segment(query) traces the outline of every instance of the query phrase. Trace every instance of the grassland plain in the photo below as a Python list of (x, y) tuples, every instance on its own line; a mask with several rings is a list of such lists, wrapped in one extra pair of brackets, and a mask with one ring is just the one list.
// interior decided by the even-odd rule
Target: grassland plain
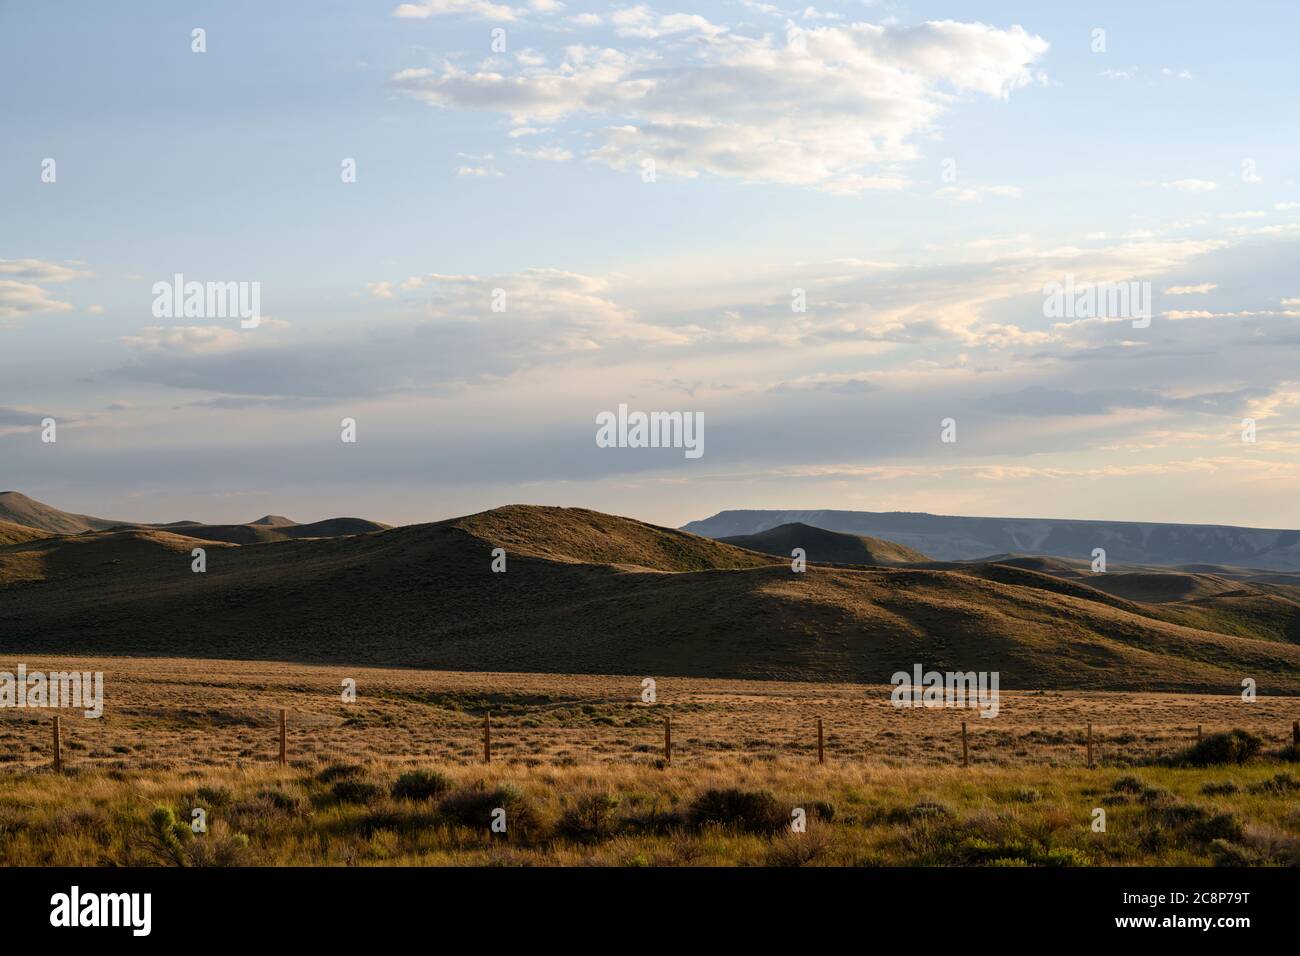
[[(548, 865), (1129, 865), (1238, 864), (1293, 865), (1300, 861), (1300, 772), (1288, 747), (1296, 699), (1142, 693), (1003, 692), (999, 717), (981, 720), (973, 711), (895, 709), (886, 686), (660, 678), (655, 705), (642, 704), (639, 677), (433, 672), (209, 660), (24, 657), (29, 670), (93, 669), (105, 673), (105, 716), (93, 720), (62, 710), (64, 773), (50, 770), (50, 710), (0, 711), (0, 863), (11, 865), (237, 864)], [(1238, 727), (1260, 738), (1260, 755), (1242, 764), (1184, 767), (1162, 762), (1195, 743), (1198, 724), (1206, 736)], [(288, 767), (277, 766), (279, 708), (289, 712)], [(482, 764), (482, 718), (492, 712), (493, 763)], [(673, 764), (662, 765), (663, 719), (673, 723)], [(970, 727), (971, 767), (961, 767), (960, 720)], [(816, 721), (820, 716), (826, 732), (826, 764), (816, 763)], [(208, 833), (194, 836), (188, 825), (195, 807), (207, 813)], [(1085, 767), (1086, 726), (1091, 723), (1098, 767)], [(506, 809), (507, 833), (491, 833), (491, 810)], [(791, 812), (805, 810), (807, 832), (790, 833)], [(341, 700), (343, 680), (356, 680), (356, 703)], [(1093, 831), (1094, 810), (1106, 810), (1106, 832)]]

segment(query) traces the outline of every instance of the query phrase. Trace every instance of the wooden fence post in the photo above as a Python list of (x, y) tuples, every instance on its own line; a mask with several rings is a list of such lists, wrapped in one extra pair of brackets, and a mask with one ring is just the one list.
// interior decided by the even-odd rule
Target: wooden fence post
[(671, 718), (667, 714), (664, 719), (664, 760), (666, 765), (671, 765), (671, 752), (672, 748), (671, 735)]
[(817, 740), (818, 764), (824, 764), (824, 748), (823, 721), (821, 717), (817, 717)]
[(1088, 722), (1087, 729), (1087, 765), (1090, 769), (1094, 766), (1093, 749), (1093, 743), (1092, 724)]
[(490, 712), (485, 713), (484, 728), (484, 763), (490, 763), (491, 759), (491, 731)]
[(61, 772), (62, 768), (61, 747), (61, 731), (60, 716), (53, 716), (53, 764), (55, 772)]
[(283, 707), (279, 712), (279, 765), (284, 767), (287, 763), (287, 711)]
[(967, 724), (964, 720), (961, 724), (962, 742), (962, 763), (963, 767), (969, 767), (968, 737), (967, 736)]

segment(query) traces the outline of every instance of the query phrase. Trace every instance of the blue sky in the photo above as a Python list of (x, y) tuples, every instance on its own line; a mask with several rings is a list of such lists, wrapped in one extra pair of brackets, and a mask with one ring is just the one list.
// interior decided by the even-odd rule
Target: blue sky
[[(0, 483), (67, 508), (135, 520), (244, 520), (272, 510), (303, 520), (347, 512), (394, 522), (429, 520), (515, 501), (588, 506), (673, 525), (727, 507), (819, 507), (1300, 526), (1294, 497), (1300, 340), (1300, 155), (1294, 10), (1285, 4), (1239, 3), (1226, 21), (1178, 4), (706, 3), (689, 5), (434, 0), (424, 3), (9, 4), (0, 9), (0, 79), (6, 92), (0, 178)], [(707, 453), (596, 448), (594, 416), (619, 404), (704, 413)], [(252, 330), (224, 318), (156, 318), (151, 287), (178, 272), (198, 281), (260, 282), (264, 323)], [(1155, 316), (1145, 330), (1112, 315), (1064, 323), (1044, 315), (1044, 283), (1150, 282)], [(358, 420), (357, 444), (338, 441), (341, 417)], [(61, 423), (58, 443), (39, 441), (45, 415)], [(958, 420), (958, 442), (939, 442), (942, 418)], [(493, 288), (510, 294), (506, 313), (489, 311)], [(792, 289), (806, 290), (807, 313), (791, 312)], [(340, 181), (343, 159), (356, 159), (357, 182)], [(191, 52), (192, 29), (206, 30), (206, 53)], [(1258, 424), (1254, 443), (1240, 440), (1244, 417)], [(56, 182), (41, 182), (44, 159), (56, 160)]]

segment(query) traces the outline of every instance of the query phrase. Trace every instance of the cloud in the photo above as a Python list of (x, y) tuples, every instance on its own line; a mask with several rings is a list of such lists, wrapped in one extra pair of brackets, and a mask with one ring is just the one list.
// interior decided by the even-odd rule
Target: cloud
[(77, 279), (93, 277), (93, 272), (35, 259), (28, 258), (14, 260), (0, 259), (0, 276), (8, 276), (33, 282), (63, 282)]
[(424, 0), (418, 3), (402, 3), (394, 11), (392, 16), (405, 19), (424, 19), (435, 16), (457, 15), (504, 22), (514, 21), (528, 13), (524, 9), (491, 2), (487, 0)]
[(1164, 294), (1175, 295), (1205, 294), (1217, 288), (1217, 284), (1208, 282), (1195, 285), (1181, 285), (1171, 286), (1164, 289)]
[(513, 150), (514, 155), (546, 161), (563, 162), (573, 160), (574, 154), (570, 151), (562, 147), (551, 145), (528, 149), (517, 149)]
[(0, 318), (14, 318), (36, 313), (72, 311), (73, 305), (53, 298), (42, 288), (34, 284), (5, 279), (0, 281)]
[(819, 391), (853, 393), (862, 393), (878, 391), (883, 387), (876, 383), (865, 373), (820, 373), (798, 377), (778, 383), (767, 390), (772, 393), (777, 394), (806, 391), (815, 392)]
[(940, 198), (950, 200), (956, 203), (975, 203), (982, 202), (985, 196), (991, 196), (1005, 198), (1018, 198), (1022, 197), (1022, 191), (1019, 187), (1004, 185), (990, 185), (984, 186), (979, 185), (966, 187), (946, 186), (936, 191), (935, 195)]
[(671, 14), (656, 18), (652, 11), (643, 5), (618, 10), (609, 17), (619, 36), (652, 39), (686, 33), (697, 33), (709, 37), (715, 37), (727, 32), (727, 28), (712, 23), (702, 16), (691, 14)]
[(503, 378), (526, 369), (612, 352), (608, 362), (652, 348), (672, 348), (694, 341), (692, 333), (644, 322), (635, 311), (612, 300), (607, 280), (556, 269), (536, 268), (512, 274), (477, 276), (434, 273), (368, 283), (367, 290), (393, 312), (387, 318), (370, 316), (365, 322), (308, 335), (254, 335), (219, 326), (150, 326), (120, 340), (131, 352), (130, 362), (113, 370), (113, 375), (174, 387), (238, 396), (319, 398), (381, 395), (417, 391), (440, 392)]
[(246, 341), (246, 337), (233, 329), (217, 326), (150, 326), (140, 329), (135, 335), (123, 337), (122, 342), (140, 351), (180, 356), (185, 356), (227, 351), (240, 348)]
[(1177, 180), (1160, 184), (1162, 188), (1188, 192), (1195, 192), (1212, 191), (1217, 189), (1217, 183), (1212, 181), (1190, 178)]
[[(390, 77), (392, 87), (433, 107), (498, 111), (520, 126), (565, 123), (595, 139), (585, 158), (618, 169), (640, 169), (644, 160), (653, 160), (657, 173), (687, 177), (708, 174), (750, 181), (814, 187), (842, 194), (899, 187), (904, 180), (897, 166), (918, 156), (914, 139), (934, 132), (943, 114), (973, 94), (1001, 100), (1038, 79), (1032, 68), (1048, 49), (1048, 42), (1017, 27), (1003, 30), (977, 23), (931, 22), (914, 26), (859, 24), (803, 29), (790, 24), (784, 37), (742, 37), (689, 14), (654, 17), (646, 7), (631, 7), (616, 14), (618, 28), (662, 41), (654, 47), (629, 51), (574, 45), (557, 65), (517, 66), (512, 73), (486, 67), (468, 71), (449, 61), (436, 68), (406, 69)], [(699, 42), (683, 44), (677, 38), (690, 35)]]

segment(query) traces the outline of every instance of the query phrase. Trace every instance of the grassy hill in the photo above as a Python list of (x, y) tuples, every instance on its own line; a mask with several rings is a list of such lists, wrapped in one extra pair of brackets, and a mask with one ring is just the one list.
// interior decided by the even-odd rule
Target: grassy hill
[[(302, 538), (209, 549), (207, 574), (191, 573), (189, 551), (204, 542), (173, 531), (110, 532), (0, 546), (0, 627), (10, 647), (33, 651), (271, 659), (457, 669), (887, 682), (893, 672), (921, 662), (926, 668), (1001, 671), (1003, 687), (1198, 690), (1232, 694), (1244, 676), (1254, 677), (1263, 693), (1300, 693), (1300, 645), (1228, 628), (1204, 611), (1196, 624), (1168, 618), (1167, 606), (1142, 604), (1039, 572), (989, 564), (984, 574), (966, 570), (811, 566), (805, 574), (723, 542), (586, 510), (513, 506), (457, 519), (338, 538)], [(491, 551), (506, 548), (508, 572), (492, 573)]]

